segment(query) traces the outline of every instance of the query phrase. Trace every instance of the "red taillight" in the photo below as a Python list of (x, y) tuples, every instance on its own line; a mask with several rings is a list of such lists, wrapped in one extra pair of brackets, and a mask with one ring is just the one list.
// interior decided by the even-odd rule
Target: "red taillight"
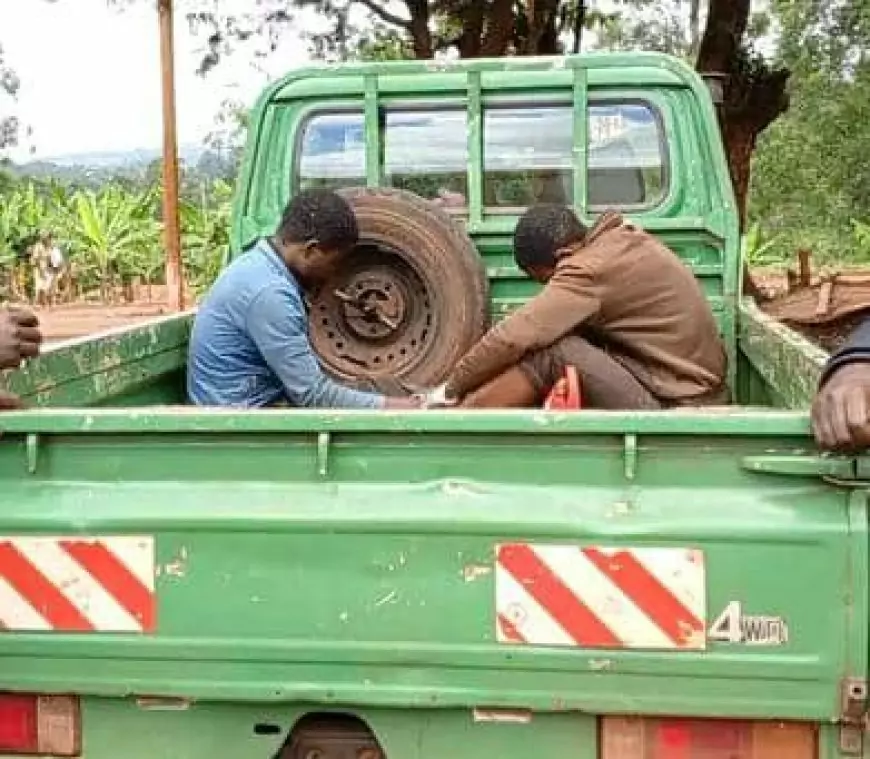
[(37, 714), (36, 699), (28, 696), (10, 695), (0, 697), (0, 751), (11, 752), (19, 752), (23, 749), (34, 748), (38, 745)]
[(0, 693), (0, 754), (78, 756), (80, 752), (80, 717), (78, 699), (70, 696), (53, 696)]
[(815, 759), (817, 755), (817, 740), (815, 726), (807, 723), (681, 719), (655, 719), (636, 717), (606, 717), (601, 720), (601, 759)]

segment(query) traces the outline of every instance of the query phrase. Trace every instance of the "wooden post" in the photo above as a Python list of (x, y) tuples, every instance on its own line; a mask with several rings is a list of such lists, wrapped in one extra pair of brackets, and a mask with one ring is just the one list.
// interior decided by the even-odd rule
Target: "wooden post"
[(160, 34), (163, 116), (163, 208), (165, 260), (165, 276), (170, 309), (181, 311), (184, 306), (184, 282), (181, 258), (179, 210), (179, 176), (174, 71), (173, 0), (158, 0), (158, 11)]
[(797, 253), (798, 261), (799, 280), (801, 287), (806, 288), (810, 287), (812, 281), (811, 258), (811, 252), (807, 249), (799, 249)]

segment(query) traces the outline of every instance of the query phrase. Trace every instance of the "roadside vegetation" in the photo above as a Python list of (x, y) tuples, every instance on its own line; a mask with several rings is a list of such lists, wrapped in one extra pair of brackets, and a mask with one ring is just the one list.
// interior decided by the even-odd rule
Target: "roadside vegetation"
[[(130, 298), (133, 286), (138, 284), (137, 293), (148, 292), (148, 286), (162, 283), (164, 263), (159, 183), (138, 187), (129, 183), (112, 182), (97, 188), (69, 186), (55, 181), (11, 180), (8, 176), (0, 194), (0, 289), (8, 297), (12, 290), (11, 280), (21, 253), (31, 238), (44, 229), (53, 233), (68, 261), (77, 299), (98, 299), (103, 302)], [(204, 290), (215, 278), (228, 252), (230, 211), (232, 188), (226, 181), (219, 179), (202, 184), (181, 199), (180, 214), (185, 274), (189, 285), (196, 293)]]
[[(597, 12), (595, 3), (542, 2), (549, 10), (540, 17), (524, 15), (525, 2), (512, 2), (516, 16), (497, 41), (490, 33), (498, 3), (478, 4), (408, 3), (410, 22), (390, 12), (391, 4), (374, 0), (340, 3), (305, 0), (270, 0), (268, 15), (240, 19), (218, 13), (192, 13), (192, 30), (208, 41), (203, 73), (259, 37), (271, 45), (284, 28), (291, 29), (300, 5), (333, 22), (328, 35), (311, 36), (312, 55), (328, 60), (430, 57), (449, 49), (466, 56), (569, 52), (573, 49), (652, 49), (679, 55), (702, 70), (713, 56), (731, 75), (723, 119), (731, 166), (740, 195), (746, 189), (744, 255), (752, 267), (793, 265), (798, 250), (809, 250), (814, 266), (870, 265), (870, 16), (870, 2), (821, 2), (817, 0), (774, 0), (732, 3), (721, 0), (620, 0), (607, 13)], [(52, 230), (71, 264), (78, 293), (112, 299), (131, 285), (163, 282), (159, 165), (140, 173), (95, 178), (85, 170), (32, 175), (3, 161), (0, 151), (0, 286), (8, 295), (11, 272), (23, 239), (43, 229)], [(234, 156), (215, 171), (199, 165), (185, 170), (181, 214), (186, 275), (193, 290), (201, 291), (214, 279), (228, 250), (231, 187), (246, 126), (240, 104), (228, 102), (216, 125), (217, 154)], [(20, 84), (0, 52), (0, 88), (9, 100)], [(0, 147), (14, 143), (19, 128), (13, 114), (0, 118)], [(728, 47), (713, 27), (729, 27), (740, 45)], [(427, 9), (427, 24), (413, 24), (420, 9)], [(485, 14), (479, 18), (462, 10), (474, 7)], [(751, 155), (751, 180), (746, 166)]]

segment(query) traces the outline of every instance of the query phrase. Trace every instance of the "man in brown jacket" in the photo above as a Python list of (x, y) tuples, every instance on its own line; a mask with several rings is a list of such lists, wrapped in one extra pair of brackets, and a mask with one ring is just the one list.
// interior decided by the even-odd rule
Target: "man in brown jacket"
[(546, 284), (537, 296), (495, 326), (458, 362), (441, 393), (465, 407), (536, 407), (571, 364), (579, 371), (583, 407), (602, 409), (659, 409), (687, 405), (727, 403), (726, 356), (712, 312), (694, 275), (671, 250), (615, 213), (604, 214), (592, 229), (586, 229), (569, 207), (543, 204), (529, 209), (519, 222), (514, 237), (516, 263), (533, 279)]

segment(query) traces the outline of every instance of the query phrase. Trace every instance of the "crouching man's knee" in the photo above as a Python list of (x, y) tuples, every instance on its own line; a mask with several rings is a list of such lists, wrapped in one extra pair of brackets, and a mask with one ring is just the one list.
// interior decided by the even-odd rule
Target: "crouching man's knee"
[(497, 377), (466, 396), (461, 405), (466, 408), (520, 408), (539, 407), (555, 383), (564, 373), (565, 364), (559, 342), (554, 345), (529, 353), (516, 365), (507, 370)]
[(580, 382), (580, 392), (583, 407), (605, 410), (659, 410), (662, 405), (631, 372), (603, 349), (580, 336), (570, 335), (545, 348), (527, 355), (520, 365), (542, 400), (565, 374), (568, 366), (576, 367)]

